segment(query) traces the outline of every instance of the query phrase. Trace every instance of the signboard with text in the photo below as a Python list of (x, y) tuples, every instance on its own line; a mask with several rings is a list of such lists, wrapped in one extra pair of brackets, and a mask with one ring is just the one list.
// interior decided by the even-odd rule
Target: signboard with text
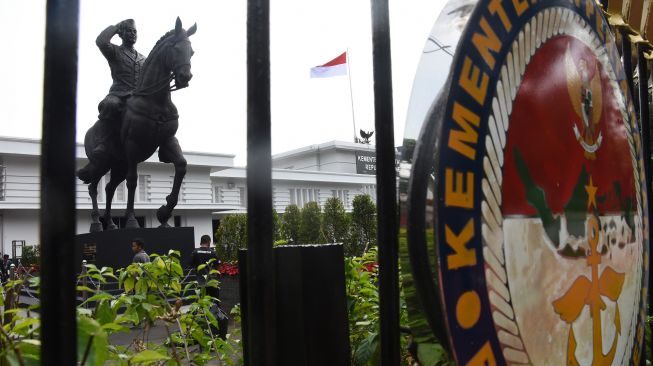
[(375, 152), (361, 151), (356, 151), (356, 174), (363, 174), (376, 175), (376, 156)]

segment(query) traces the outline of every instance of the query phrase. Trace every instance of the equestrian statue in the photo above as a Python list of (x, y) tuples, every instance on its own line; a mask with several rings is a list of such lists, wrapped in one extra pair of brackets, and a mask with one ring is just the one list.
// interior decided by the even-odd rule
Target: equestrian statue
[[(108, 95), (99, 103), (99, 120), (86, 132), (84, 144), (89, 163), (77, 172), (78, 178), (87, 184), (92, 203), (90, 232), (102, 231), (97, 200), (97, 187), (102, 177), (110, 171), (110, 179), (105, 188), (106, 196), (106, 206), (104, 217), (108, 229), (117, 229), (111, 217), (111, 204), (116, 189), (125, 179), (128, 192), (127, 209), (125, 213), (126, 228), (139, 228), (134, 211), (134, 202), (138, 179), (137, 166), (151, 156), (158, 149), (159, 161), (174, 164), (175, 174), (171, 193), (166, 198), (166, 204), (157, 209), (157, 217), (162, 227), (169, 227), (168, 221), (177, 202), (182, 182), (186, 172), (186, 162), (175, 134), (178, 128), (178, 112), (171, 99), (171, 92), (188, 86), (192, 77), (190, 60), (193, 54), (189, 37), (197, 31), (196, 24), (187, 30), (183, 30), (181, 20), (177, 18), (175, 28), (162, 36), (146, 59), (134, 49), (137, 33), (134, 21), (129, 19), (108, 27), (97, 38), (96, 43), (109, 64), (113, 81)], [(123, 41), (119, 47), (111, 43), (111, 38), (117, 34)], [(174, 79), (174, 85), (169, 85)]]

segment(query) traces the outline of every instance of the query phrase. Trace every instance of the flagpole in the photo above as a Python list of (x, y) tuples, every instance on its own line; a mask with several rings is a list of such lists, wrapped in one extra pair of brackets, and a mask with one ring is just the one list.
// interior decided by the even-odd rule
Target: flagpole
[(352, 88), (351, 77), (350, 60), (349, 51), (347, 47), (346, 51), (346, 55), (347, 73), (349, 81), (350, 100), (351, 104), (352, 121), (353, 125), (353, 129), (354, 143), (358, 142), (357, 141), (356, 128), (355, 120), (354, 105)]

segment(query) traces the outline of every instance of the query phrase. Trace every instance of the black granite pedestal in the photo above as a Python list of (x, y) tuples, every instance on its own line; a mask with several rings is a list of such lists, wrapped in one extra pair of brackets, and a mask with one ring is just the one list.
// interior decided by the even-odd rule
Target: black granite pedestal
[(81, 264), (84, 259), (90, 264), (94, 264), (99, 267), (107, 266), (115, 269), (127, 267), (132, 261), (134, 255), (131, 249), (131, 244), (134, 238), (144, 239), (145, 251), (149, 254), (167, 255), (170, 250), (178, 250), (181, 254), (181, 263), (183, 268), (187, 267), (190, 255), (195, 246), (194, 239), (194, 227), (174, 227), (172, 228), (156, 228), (120, 229), (76, 235), (76, 268), (81, 272)]

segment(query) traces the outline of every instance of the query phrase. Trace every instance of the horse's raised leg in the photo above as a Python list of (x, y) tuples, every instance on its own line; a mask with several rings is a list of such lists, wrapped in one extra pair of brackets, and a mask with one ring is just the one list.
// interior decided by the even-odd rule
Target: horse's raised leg
[(128, 194), (127, 209), (125, 213), (126, 224), (125, 225), (126, 228), (140, 228), (137, 220), (136, 219), (134, 210), (135, 192), (137, 187), (138, 179), (137, 168), (138, 162), (134, 158), (135, 154), (133, 152), (135, 148), (133, 142), (128, 142), (126, 152), (127, 158), (127, 168), (126, 183)]
[(114, 168), (111, 171), (110, 181), (106, 184), (105, 188), (106, 198), (106, 207), (104, 215), (104, 218), (107, 226), (107, 230), (117, 229), (117, 227), (112, 220), (111, 209), (113, 197), (116, 189), (121, 182), (125, 180), (125, 174), (124, 169), (118, 169)]
[(160, 145), (159, 150), (159, 157), (162, 162), (174, 164), (175, 169), (175, 173), (173, 185), (171, 193), (166, 198), (166, 205), (162, 205), (157, 211), (157, 218), (161, 224), (160, 227), (167, 227), (171, 226), (167, 222), (171, 216), (174, 208), (178, 202), (179, 193), (183, 179), (186, 173), (186, 169), (187, 163), (184, 157), (176, 137), (172, 137), (164, 144)]
[(89, 232), (98, 232), (103, 231), (102, 225), (99, 219), (99, 210), (97, 200), (98, 191), (97, 190), (99, 179), (92, 181), (88, 186), (88, 190), (92, 201), (91, 222)]

